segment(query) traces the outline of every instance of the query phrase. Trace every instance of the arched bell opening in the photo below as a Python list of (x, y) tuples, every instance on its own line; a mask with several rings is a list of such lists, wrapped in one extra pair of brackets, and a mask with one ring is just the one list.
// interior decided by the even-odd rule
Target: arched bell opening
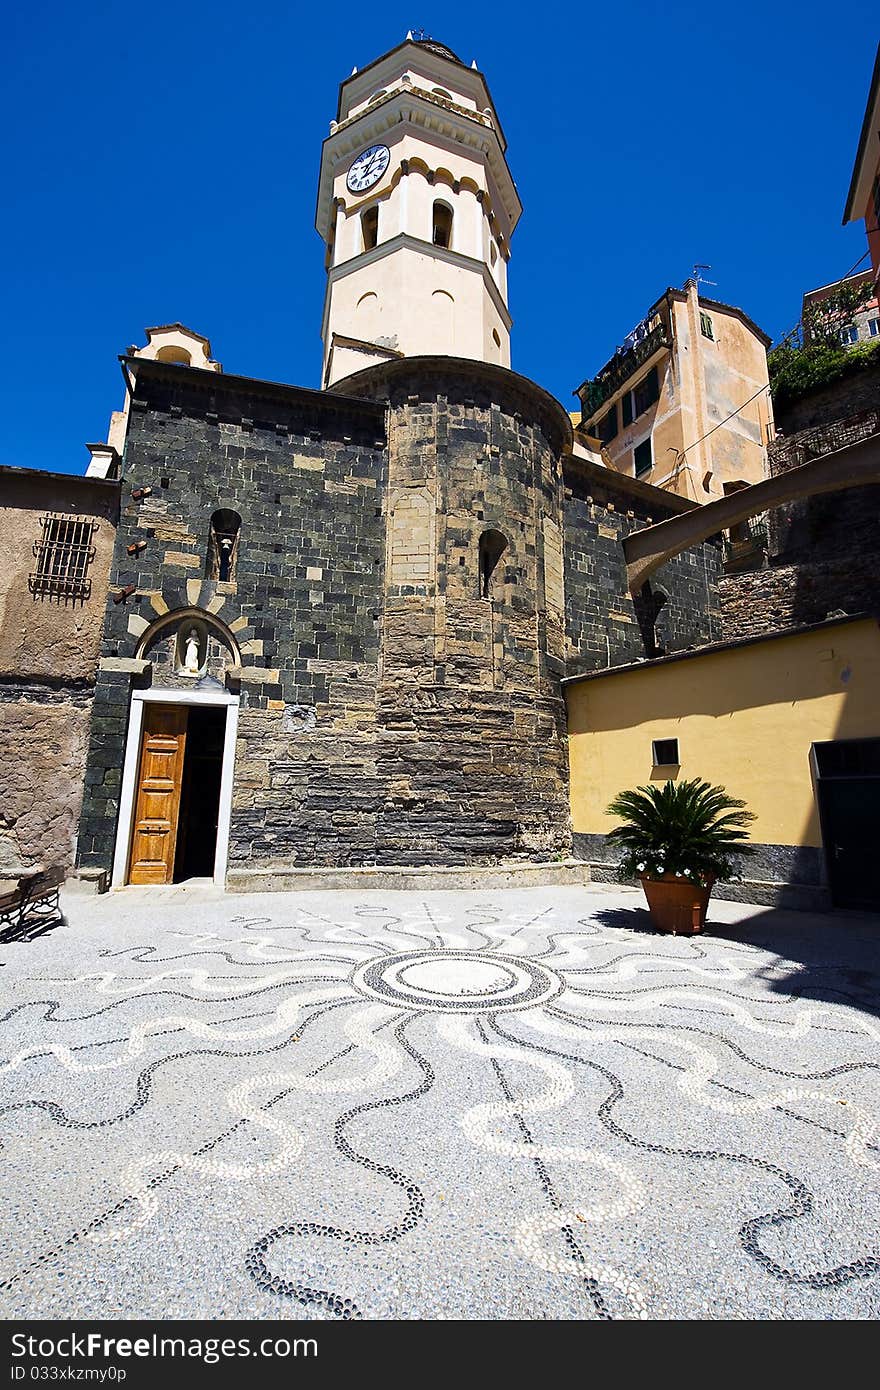
[(211, 520), (211, 532), (206, 571), (206, 577), (223, 582), (234, 582), (241, 527), (241, 516), (231, 509), (219, 509), (213, 513)]

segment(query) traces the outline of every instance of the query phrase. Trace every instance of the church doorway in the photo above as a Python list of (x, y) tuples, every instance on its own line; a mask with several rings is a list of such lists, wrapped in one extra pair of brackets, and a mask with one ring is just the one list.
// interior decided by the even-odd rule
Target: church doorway
[(133, 696), (112, 884), (173, 884), (196, 878), (212, 878), (222, 888), (225, 878), (238, 705), (236, 697), (158, 691), (136, 692)]
[(225, 723), (225, 710), (215, 708), (194, 706), (188, 710), (186, 746), (184, 760), (179, 819), (173, 879), (177, 882), (196, 877), (209, 878), (213, 876), (218, 824)]

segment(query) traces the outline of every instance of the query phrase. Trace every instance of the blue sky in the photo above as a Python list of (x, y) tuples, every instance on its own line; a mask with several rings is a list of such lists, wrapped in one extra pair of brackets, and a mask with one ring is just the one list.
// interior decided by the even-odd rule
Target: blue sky
[(797, 322), (802, 291), (844, 274), (866, 249), (862, 226), (840, 227), (878, 36), (875, 0), (851, 0), (843, 14), (811, 0), (744, 1), (724, 8), (687, 4), (493, 6), (415, 3), (304, 5), (271, 0), (122, 4), (33, 1), (13, 8), (4, 21), (7, 55), (0, 100), (6, 143), (0, 235), (5, 330), (0, 343), (0, 463), (80, 473), (88, 461), (84, 443), (105, 438), (109, 414), (123, 399), (117, 354), (142, 339), (145, 325), (179, 320), (210, 337), (215, 354), (231, 372), (318, 386), (324, 254), (313, 224), (320, 147), (335, 109), (338, 82), (421, 27), (485, 72), (509, 141), (508, 155), (526, 212), (513, 239), (510, 278), (513, 365), (573, 408), (572, 388), (597, 369), (666, 285), (682, 285), (696, 261), (711, 264), (709, 295), (740, 305), (774, 338)]

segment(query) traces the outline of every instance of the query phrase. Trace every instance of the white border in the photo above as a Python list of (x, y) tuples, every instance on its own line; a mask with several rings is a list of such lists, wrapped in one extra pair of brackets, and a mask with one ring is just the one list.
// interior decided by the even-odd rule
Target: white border
[(239, 707), (239, 696), (224, 693), (154, 688), (132, 691), (129, 724), (124, 761), (119, 813), (111, 883), (112, 888), (125, 885), (129, 859), (145, 703), (226, 706), (226, 717), (213, 882), (216, 887), (224, 888), (227, 869), (235, 753)]

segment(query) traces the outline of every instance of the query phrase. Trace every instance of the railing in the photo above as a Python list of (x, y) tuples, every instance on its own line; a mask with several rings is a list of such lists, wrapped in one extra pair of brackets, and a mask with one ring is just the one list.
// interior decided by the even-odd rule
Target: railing
[(851, 416), (807, 429), (788, 437), (778, 436), (768, 447), (769, 468), (771, 476), (776, 476), (810, 461), (854, 444), (880, 433), (880, 411), (868, 410)]
[(661, 323), (627, 351), (616, 355), (594, 378), (579, 389), (584, 417), (591, 415), (659, 349), (669, 347), (670, 341), (666, 325)]
[(768, 528), (765, 513), (740, 523), (723, 538), (723, 556), (726, 569), (744, 568), (750, 568), (767, 552), (769, 544)]

